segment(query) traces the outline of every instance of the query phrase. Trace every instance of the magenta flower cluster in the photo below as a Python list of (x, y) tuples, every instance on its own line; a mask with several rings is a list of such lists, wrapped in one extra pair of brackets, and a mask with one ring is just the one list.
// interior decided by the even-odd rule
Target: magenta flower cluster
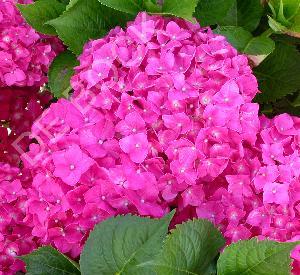
[[(214, 35), (210, 29), (204, 29), (181, 20), (174, 21), (141, 13), (134, 22), (129, 24), (126, 31), (116, 27), (107, 37), (88, 43), (80, 57), (80, 63), (72, 82), (75, 91), (71, 101), (62, 100), (52, 105), (33, 125), (32, 134), (40, 143), (31, 145), (29, 152), (22, 157), (25, 165), (33, 174), (33, 184), (29, 191), (27, 220), (41, 244), (52, 244), (63, 252), (75, 257), (79, 255), (81, 247), (90, 229), (97, 223), (110, 216), (129, 212), (156, 217), (160, 217), (176, 206), (182, 218), (190, 218), (190, 212), (201, 217), (212, 217), (215, 207), (221, 207), (219, 202), (210, 202), (213, 191), (223, 192), (222, 185), (226, 186), (226, 175), (237, 174), (237, 162), (244, 159), (248, 148), (254, 146), (259, 128), (258, 105), (250, 102), (257, 92), (257, 84), (245, 57), (241, 55), (221, 36)], [(219, 224), (227, 219), (225, 214), (221, 217), (222, 208), (213, 221)], [(235, 182), (240, 176), (232, 176), (228, 181)], [(230, 227), (239, 228), (238, 222)], [(243, 209), (241, 197), (239, 206)]]
[(31, 180), (28, 174), (23, 174), (19, 168), (12, 167), (9, 164), (0, 162), (0, 194), (1, 198), (0, 207), (0, 274), (7, 275), (11, 275), (16, 274), (17, 271), (24, 270), (24, 265), (22, 261), (16, 258), (16, 256), (27, 254), (31, 252), (36, 246), (31, 232), (32, 228), (26, 225), (26, 221), (24, 219), (26, 215), (27, 194), (26, 189), (31, 184)]
[(26, 23), (20, 14), (15, 5), (16, 2), (23, 3), (30, 3), (33, 1), (25, 0), (21, 1), (11, 0), (0, 0), (0, 87), (11, 86), (39, 86), (45, 83), (47, 79), (46, 74), (49, 66), (57, 53), (63, 49), (57, 38), (47, 37), (38, 33)]
[(191, 217), (207, 218), (220, 227), (229, 243), (254, 236), (284, 241), (298, 239), (300, 234), (298, 190), (299, 186), (300, 160), (298, 149), (300, 128), (299, 120), (288, 115), (281, 115), (272, 120), (258, 116), (258, 105), (250, 102), (258, 91), (257, 83), (245, 56), (239, 54), (222, 36), (214, 35), (210, 29), (200, 27), (178, 19), (165, 19), (140, 13), (134, 22), (130, 23), (125, 31), (117, 27), (105, 38), (93, 41), (86, 45), (72, 82), (75, 91), (70, 101), (62, 100), (52, 105), (33, 126), (32, 134), (40, 143), (31, 145), (30, 151), (22, 157), (26, 167), (31, 170), (33, 177), (32, 187), (28, 191), (28, 208), (26, 218), (40, 244), (51, 244), (74, 257), (78, 256), (89, 231), (93, 226), (109, 216), (130, 212), (159, 218), (176, 206), (178, 210), (176, 223)]
[(49, 66), (56, 54), (64, 49), (58, 38), (52, 38), (36, 33), (23, 19), (15, 6), (17, 2), (25, 4), (33, 2), (29, 0), (0, 0), (0, 118), (0, 192), (1, 196), (0, 209), (0, 274), (10, 275), (24, 269), (24, 264), (15, 256), (27, 254), (36, 247), (32, 229), (24, 219), (26, 215), (28, 196), (27, 190), (32, 184), (30, 173), (20, 168), (20, 154), (24, 153), (31, 141), (30, 136), (30, 131), (33, 121), (41, 114), (43, 109), (49, 102), (51, 98), (49, 93), (39, 91), (39, 86), (44, 84), (47, 79), (46, 74)]
[(20, 154), (26, 152), (28, 145), (32, 142), (30, 138), (30, 130), (33, 122), (42, 113), (43, 109), (49, 102), (51, 98), (50, 94), (46, 92), (40, 92), (38, 88), (34, 87), (6, 87), (0, 89), (0, 189), (0, 195), (1, 199), (0, 204), (0, 274), (7, 275), (14, 274), (24, 268), (24, 264), (19, 260), (15, 259), (17, 255), (22, 255), (27, 254), (36, 247), (31, 227), (26, 225), (26, 206), (28, 198), (26, 189), (31, 186), (32, 180), (28, 171), (20, 169)]

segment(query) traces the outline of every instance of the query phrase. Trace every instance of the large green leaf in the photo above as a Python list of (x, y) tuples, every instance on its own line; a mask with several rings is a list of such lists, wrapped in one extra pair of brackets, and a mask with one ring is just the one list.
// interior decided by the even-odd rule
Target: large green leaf
[(291, 275), (291, 263), (290, 252), (298, 243), (293, 243), (289, 242), (283, 243), (267, 240), (259, 241), (255, 238), (250, 240), (242, 241), (232, 244), (224, 250), (218, 261), (217, 268), (219, 275), (285, 275)]
[(167, 238), (161, 252), (157, 257), (153, 264), (155, 267), (158, 275), (174, 275), (193, 274), (206, 275), (214, 273), (215, 259), (221, 248), (225, 245), (225, 241), (219, 231), (207, 220), (194, 220), (177, 226)]
[(198, 2), (198, 0), (164, 0), (164, 3), (162, 9), (162, 13), (164, 14), (171, 15), (183, 18), (190, 21), (194, 21), (193, 14), (195, 11), (196, 6)]
[(50, 246), (46, 246), (40, 248), (25, 256), (20, 257), (26, 264), (27, 275), (81, 275), (77, 264)]
[(83, 275), (100, 274), (104, 275), (119, 274), (136, 275), (145, 274), (154, 274), (148, 266), (144, 267), (139, 267), (139, 265), (154, 258), (161, 248), (164, 239), (168, 231), (168, 226), (174, 214), (174, 211), (162, 219), (151, 219), (128, 215), (111, 218), (97, 225), (87, 241), (81, 256), (80, 262), (81, 270)]
[(49, 25), (53, 26), (64, 43), (68, 46), (70, 50), (76, 54), (81, 54), (83, 46), (89, 39), (99, 38), (106, 34), (108, 30), (109, 30), (117, 25), (123, 25), (132, 17), (103, 5), (97, 0), (79, 0), (72, 3), (68, 10), (64, 12), (61, 16), (48, 22)]
[(56, 33), (55, 29), (51, 26), (44, 23), (52, 19), (57, 18), (61, 14), (62, 14), (66, 7), (67, 6), (61, 3), (56, 0), (40, 0), (30, 4), (17, 4), (17, 7), (20, 11), (28, 24), (32, 26), (36, 30), (41, 33), (53, 35), (57, 34)]
[(263, 7), (261, 4), (261, 0), (235, 0), (233, 5), (227, 14), (223, 19), (218, 22), (220, 25), (227, 26), (237, 26), (242, 27), (250, 32), (256, 29), (259, 23), (263, 13)]
[(195, 16), (199, 22), (201, 26), (206, 26), (216, 24), (224, 18), (227, 14), (230, 9), (233, 5), (235, 0), (199, 0), (199, 2), (196, 8), (195, 12)]
[(136, 15), (138, 12), (143, 11), (143, 0), (99, 0), (101, 3), (109, 7), (117, 10), (123, 12), (128, 13), (134, 15)]
[(74, 67), (79, 64), (75, 55), (69, 51), (65, 51), (57, 56), (52, 63), (49, 70), (48, 77), (50, 89), (56, 98), (67, 97), (71, 89), (70, 82), (71, 77), (74, 73)]
[(230, 43), (239, 51), (251, 55), (262, 55), (266, 56), (270, 54), (274, 50), (275, 46), (273, 40), (267, 37), (263, 36), (253, 37), (252, 34), (241, 27), (229, 26), (224, 27), (218, 27), (214, 32), (225, 36)]
[(293, 93), (300, 89), (300, 79), (299, 75), (300, 69), (300, 55), (295, 46), (282, 43), (277, 43), (274, 52), (265, 59), (254, 71), (259, 81), (259, 88), (262, 93), (257, 96), (257, 102), (272, 102), (285, 96)]

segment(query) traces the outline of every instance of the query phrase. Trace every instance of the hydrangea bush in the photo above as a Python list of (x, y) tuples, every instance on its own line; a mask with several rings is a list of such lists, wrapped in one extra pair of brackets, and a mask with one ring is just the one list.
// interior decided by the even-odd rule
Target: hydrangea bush
[(299, 219), (297, 191), (299, 187), (300, 160), (298, 152), (299, 119), (283, 114), (271, 120), (258, 116), (258, 104), (250, 102), (258, 91), (257, 82), (244, 55), (240, 55), (222, 36), (213, 34), (209, 28), (202, 28), (182, 20), (166, 19), (141, 13), (125, 30), (116, 27), (105, 38), (92, 41), (86, 45), (72, 81), (74, 93), (70, 101), (62, 99), (52, 105), (33, 125), (32, 134), (40, 143), (31, 145), (30, 151), (22, 156), (26, 167), (32, 172), (33, 184), (29, 189), (27, 214), (26, 218), (40, 244), (52, 244), (62, 252), (77, 257), (90, 229), (109, 216), (131, 212), (144, 216), (161, 217), (175, 206), (178, 210), (177, 222), (193, 217), (207, 218), (220, 227), (229, 243), (255, 236), (282, 241), (297, 240), (299, 235)]
[[(65, 5), (57, 1), (37, 1), (30, 6), (47, 14), (40, 17), (42, 26), (52, 28), (75, 54), (89, 38), (78, 58), (79, 63), (71, 80), (73, 92), (69, 99), (59, 99), (50, 105), (51, 95), (39, 88), (47, 82), (47, 72), (52, 61), (64, 48), (58, 38), (39, 33), (26, 23), (16, 7), (16, 3), (28, 4), (33, 1), (0, 0), (0, 180), (0, 274), (11, 274), (24, 269), (24, 265), (16, 256), (27, 254), (39, 246), (50, 245), (74, 259), (78, 259), (91, 230), (98, 224), (110, 217), (131, 213), (141, 216), (161, 218), (175, 208), (176, 214), (172, 226), (195, 217), (209, 220), (219, 228), (229, 244), (254, 237), (284, 242), (300, 241), (300, 199), (299, 194), (300, 159), (299, 152), (300, 118), (283, 113), (271, 119), (259, 114), (260, 105), (254, 101), (267, 93), (259, 91), (258, 82), (251, 69), (248, 59), (260, 44), (269, 45), (268, 49), (257, 54), (260, 59), (275, 49), (268, 33), (247, 42), (249, 53), (224, 30), (214, 30), (183, 19), (132, 11), (133, 7), (118, 7), (118, 11), (137, 16), (122, 29), (106, 22), (97, 33), (91, 31), (94, 21), (73, 41), (75, 28), (87, 23), (80, 15), (94, 11), (94, 18), (101, 20), (102, 12), (109, 13), (114, 6), (109, 1), (83, 0), (71, 2), (58, 20), (54, 18), (55, 5)], [(66, 95), (76, 56), (67, 50), (56, 58), (49, 73), (50, 87), (57, 81), (52, 93)], [(183, 9), (173, 10), (169, 0), (155, 7), (152, 0), (137, 10), (162, 9), (163, 13), (191, 19), (197, 1), (191, 1), (191, 10)], [(295, 274), (300, 273), (300, 256), (298, 246), (292, 253)], [(60, 27), (73, 30), (70, 37)], [(104, 38), (98, 38), (106, 29), (110, 30)], [(69, 25), (68, 16), (78, 19)], [(169, 5), (170, 12), (163, 10)], [(39, 5), (48, 5), (49, 10)], [(228, 41), (232, 42), (238, 49), (234, 48)]]

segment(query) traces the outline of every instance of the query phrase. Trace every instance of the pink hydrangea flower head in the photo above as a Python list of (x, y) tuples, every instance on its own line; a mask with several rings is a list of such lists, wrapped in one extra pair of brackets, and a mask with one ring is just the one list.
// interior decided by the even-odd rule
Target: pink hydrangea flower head
[[(28, 156), (38, 155), (38, 161), (25, 164), (31, 170), (35, 183), (40, 176), (33, 171), (43, 171), (56, 182), (65, 196), (53, 198), (42, 205), (43, 220), (28, 210), (27, 218), (32, 224), (35, 235), (41, 235), (40, 231), (51, 232), (40, 243), (53, 243), (63, 251), (72, 254), (74, 245), (65, 235), (66, 228), (71, 224), (81, 224), (86, 235), (94, 224), (111, 215), (130, 212), (158, 217), (169, 211), (171, 205), (177, 205), (179, 210), (185, 212), (188, 207), (204, 217), (213, 209), (216, 213), (215, 223), (221, 223), (225, 218), (225, 213), (219, 208), (218, 197), (213, 207), (206, 189), (207, 184), (213, 185), (212, 191), (217, 191), (219, 177), (224, 178), (223, 185), (228, 188), (228, 183), (225, 179), (226, 175), (235, 175), (230, 164), (244, 158), (243, 142), (255, 142), (258, 129), (257, 108), (251, 101), (257, 92), (257, 84), (245, 57), (239, 55), (222, 36), (214, 35), (211, 31), (178, 19), (169, 19), (140, 13), (134, 22), (130, 22), (126, 30), (114, 29), (106, 37), (88, 43), (79, 59), (81, 63), (76, 69), (76, 73), (72, 80), (74, 91), (71, 101), (61, 100), (51, 106), (33, 125), (33, 135), (41, 145), (31, 147)], [(30, 193), (37, 204), (43, 193), (41, 187), (33, 185)], [(243, 198), (236, 198), (227, 189), (226, 204), (230, 198), (239, 201)], [(252, 119), (254, 132), (250, 133), (248, 125)], [(247, 79), (247, 85), (242, 85), (240, 79)], [(245, 199), (253, 193), (245, 190)], [(245, 213), (238, 209), (231, 215)], [(224, 60), (231, 60), (234, 66)], [(93, 216), (91, 210), (98, 214)], [(232, 222), (236, 227), (240, 224)]]

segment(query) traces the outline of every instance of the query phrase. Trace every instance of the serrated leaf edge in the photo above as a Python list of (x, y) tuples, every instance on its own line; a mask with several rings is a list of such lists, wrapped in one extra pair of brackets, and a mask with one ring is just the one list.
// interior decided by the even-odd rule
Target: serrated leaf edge
[[(46, 246), (37, 247), (39, 248), (35, 249), (30, 253), (26, 255), (21, 256), (17, 256), (17, 258), (23, 261), (26, 265), (27, 266), (26, 258), (31, 256), (36, 256), (37, 252), (38, 254), (40, 250), (44, 248), (50, 248), (54, 251), (58, 253), (58, 255), (62, 256), (70, 263), (80, 272), (80, 269), (78, 264), (68, 257), (62, 253), (60, 252), (52, 246), (50, 245), (44, 245)], [(67, 271), (63, 270), (62, 269), (51, 266), (51, 268), (66, 272), (70, 274), (74, 274)], [(25, 273), (29, 275), (32, 273), (30, 272)]]
[[(256, 237), (248, 240), (240, 240), (225, 247), (223, 253), (221, 254), (223, 254), (229, 249), (234, 249), (236, 245), (237, 246), (245, 242), (250, 242), (252, 241), (257, 243), (255, 244), (262, 243), (260, 244), (269, 242), (273, 244), (286, 244), (286, 242), (277, 242), (273, 240), (266, 239), (261, 241)], [(262, 263), (266, 260), (279, 253), (286, 249), (283, 248), (281, 251), (277, 251), (266, 257), (261, 261), (242, 272), (240, 275), (246, 274), (254, 268)], [(300, 244), (300, 240), (299, 242), (292, 242), (289, 244), (295, 244), (295, 246)], [(290, 261), (289, 267), (291, 271), (291, 262), (293, 261)], [(218, 273), (218, 275), (222, 275), (220, 274)]]

